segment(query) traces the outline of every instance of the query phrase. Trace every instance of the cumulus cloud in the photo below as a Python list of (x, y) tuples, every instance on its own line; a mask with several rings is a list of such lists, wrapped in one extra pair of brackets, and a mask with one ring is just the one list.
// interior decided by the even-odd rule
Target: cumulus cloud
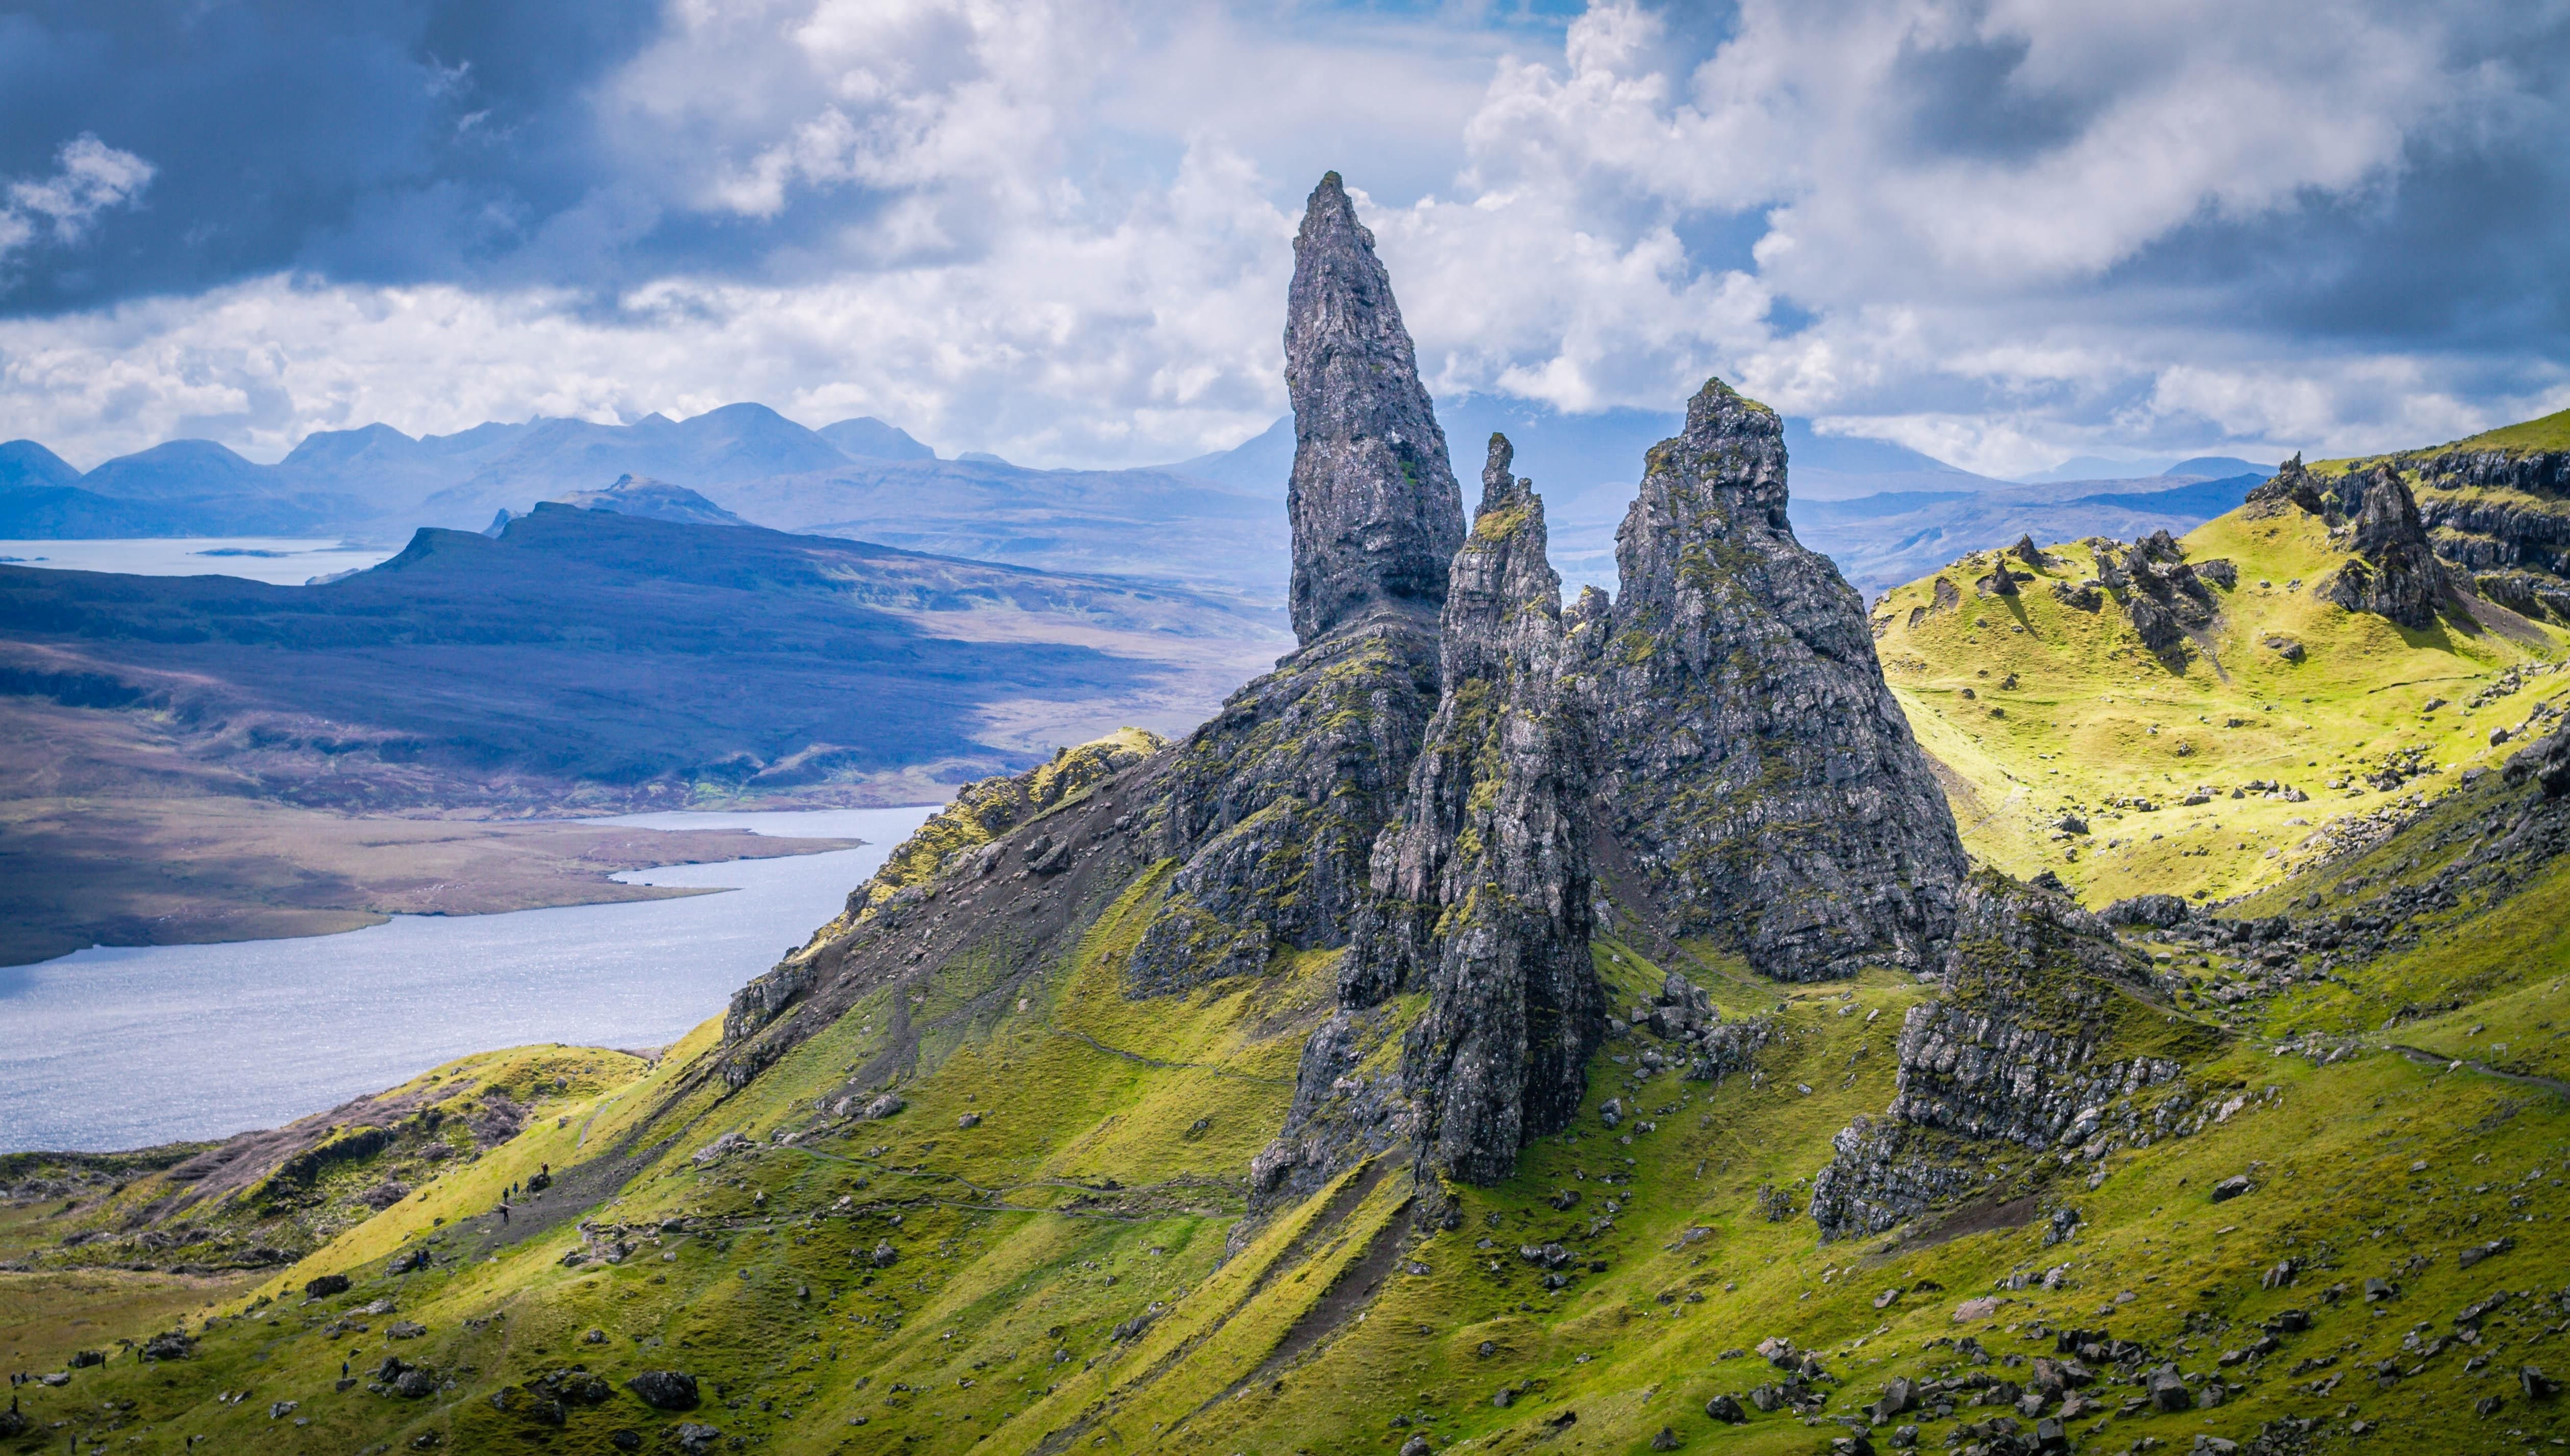
[(43, 240), (66, 246), (80, 241), (101, 212), (134, 201), (151, 181), (157, 170), (142, 158), (106, 145), (94, 135), (84, 134), (61, 147), (52, 176), (10, 182), (0, 189), (0, 264), (6, 264), (11, 254)]
[(2570, 166), (2555, 75), (2570, 51), (2570, 10), (2489, 3), (2418, 9), (2392, 0), (2177, 0), (2151, 7), (2070, 7), (2029, 0), (1748, 0), (1729, 10), (1598, 0), (1566, 23), (1475, 6), (1426, 13), (1129, 0), (628, 0), (565, 13), (430, 4), (409, 10), (215, 2), (188, 13), (189, 52), (102, 6), (0, 27), (0, 175), (36, 176), (66, 133), (113, 136), (166, 169), (147, 208), (117, 207), (149, 179), (55, 164), (85, 248), (43, 252), (65, 215), (13, 200), (25, 266), (0, 298), (0, 402), (25, 429), (84, 459), (196, 432), (273, 456), (309, 429), (382, 420), (418, 432), (543, 411), (609, 419), (758, 398), (811, 422), (873, 412), (938, 442), (1046, 464), (1166, 460), (1241, 439), (1281, 411), (1279, 327), (1294, 210), (1322, 169), (1345, 172), (1392, 267), (1433, 389), (1533, 399), (1561, 409), (1668, 408), (1715, 371), (1828, 431), (1888, 436), (1992, 473), (2040, 468), (2069, 453), (2367, 449), (2445, 437), (2570, 402)]

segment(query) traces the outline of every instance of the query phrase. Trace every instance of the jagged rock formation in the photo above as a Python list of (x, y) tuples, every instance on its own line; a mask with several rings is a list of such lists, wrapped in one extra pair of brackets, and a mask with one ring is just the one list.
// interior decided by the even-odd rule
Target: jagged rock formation
[(2400, 462), (2416, 473), (2419, 516), (2439, 557), (2477, 575), (2482, 594), (2528, 615), (2570, 619), (2570, 450), (2455, 449), (2450, 447), (2402, 456)]
[(1398, 618), (1365, 621), (1326, 637), (1240, 690), (1175, 751), (1154, 825), (1153, 853), (1181, 861), (1165, 902), (1145, 930), (1129, 962), (1128, 986), (1136, 995), (1184, 989), (1223, 975), (1259, 973), (1278, 944), (1325, 948), (1343, 944), (1366, 886), (1374, 839), (1396, 810), (1436, 698), (1436, 638)]
[(1713, 380), (1689, 402), (1685, 433), (1648, 451), (1642, 488), (1617, 535), (1621, 590), (1586, 672), (1603, 743), (1597, 796), (1604, 817), (1677, 934), (1712, 934), (1738, 946), (1759, 971), (1790, 980), (1844, 974), (1865, 963), (1932, 966), (1965, 863), (1948, 808), (1882, 674), (1861, 600), (1826, 559), (1798, 544), (1786, 520), (1786, 454), (1779, 416)]
[(1526, 482), (1509, 475), (1509, 444), (1495, 435), (1473, 534), (1455, 558), (1441, 642), (1444, 681), (1440, 705), (1412, 778), (1409, 811), (1377, 848), (1394, 896), (1437, 912), (1430, 941), (1439, 952), (1433, 966), (1422, 961), (1430, 1007), (1405, 1048), (1404, 1076), (1425, 1098), (1422, 1157), (1430, 1167), (1468, 1181), (1491, 1182), (1510, 1172), (1524, 1140), (1566, 1124), (1585, 1089), (1584, 1063), (1603, 1029), (1603, 1000), (1589, 952), (1591, 879), (1578, 810), (1587, 793), (1587, 727), (1558, 679), (1562, 636), (1557, 575), (1547, 563), (1543, 507)]
[(1984, 1188), (1997, 1143), (2032, 1150), (2077, 1148), (2130, 1115), (2133, 1093), (2177, 1078), (2182, 1064), (2166, 1056), (2121, 1054), (2116, 1044), (2130, 1019), (2160, 1020), (2161, 1011), (2134, 998), (2154, 988), (2147, 960), (2118, 944), (2105, 924), (2067, 899), (1985, 871), (1975, 875), (1962, 894), (1940, 997), (1911, 1008), (1900, 1035), (1896, 1098), (1881, 1119), (1860, 1118), (1834, 1139), (1835, 1157), (1815, 1182), (1810, 1211), (1827, 1239), (1875, 1233)]
[(1287, 492), (1295, 546), (1291, 583), (1291, 616), (1300, 641), (1307, 643), (1379, 607), (1407, 609), (1432, 617), (1444, 601), (1448, 565), (1464, 537), (1460, 490), (1449, 465), (1447, 443), (1417, 372), (1414, 350), (1369, 230), (1361, 224), (1335, 171), (1312, 191), (1296, 242), (1296, 266), (1288, 296), (1287, 379), (1296, 425), (1297, 451)]
[(2435, 557), (2414, 499), (2397, 471), (2386, 465), (2376, 469), (2361, 487), (2361, 508), (2355, 517), (2353, 544), (2356, 553), (2319, 588), (2325, 597), (2348, 610), (2373, 612), (2407, 628), (2422, 629), (2435, 624), (2438, 604), (2446, 588), (2445, 570)]
[(2271, 517), (2287, 509), (2296, 508), (2313, 515), (2327, 515), (2331, 508), (2318, 482), (2311, 476), (2298, 453), (2281, 465), (2273, 477), (2249, 491), (2243, 506), (2253, 517)]
[[(1579, 809), (1586, 796), (1587, 726), (1561, 680), (1564, 627), (1539, 497), (1510, 471), (1510, 446), (1494, 436), (1474, 530), (1453, 561), (1440, 641), (1442, 694), (1409, 777), (1407, 804), (1374, 847), (1370, 903), (1342, 964), (1339, 1014), (1308, 1046), (1285, 1134), (1257, 1161), (1252, 1182), (1263, 1192), (1302, 1186), (1399, 1136), (1417, 1140), (1422, 1189), (1434, 1190), (1438, 1174), (1480, 1184), (1506, 1176), (1525, 1140), (1566, 1124), (1585, 1090), (1584, 1065), (1604, 1026), (1603, 998), (1589, 957), (1590, 876)], [(1376, 1008), (1403, 991), (1426, 991), (1426, 1010), (1407, 1032), (1396, 1080), (1345, 1075), (1392, 1031)]]
[(2218, 603), (2197, 570), (2184, 560), (2184, 548), (2163, 529), (2123, 551), (2119, 562), (2100, 572), (2104, 583), (2124, 593), (2123, 605), (2138, 636), (2148, 650), (2167, 659), (2182, 656), (2190, 629), (2208, 625), (2218, 612)]
[(1335, 172), (1312, 192), (1298, 239), (1285, 345), (1298, 445), (1287, 501), (1293, 533), (1293, 616), (1303, 649), (1239, 692), (1179, 750), (1156, 829), (1158, 853), (1185, 862), (1129, 964), (1134, 992), (1166, 991), (1264, 968), (1275, 944), (1332, 947), (1343, 943), (1368, 879), (1374, 839), (1396, 810), (1437, 696), (1437, 612), (1446, 598), (1448, 565), (1463, 539), (1461, 496), (1388, 279)]

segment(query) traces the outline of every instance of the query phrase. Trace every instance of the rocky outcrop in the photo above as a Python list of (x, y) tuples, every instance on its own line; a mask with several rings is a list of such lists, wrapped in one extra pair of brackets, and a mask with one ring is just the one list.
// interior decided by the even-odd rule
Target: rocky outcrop
[(1302, 649), (1238, 692), (1178, 750), (1156, 826), (1158, 853), (1184, 862), (1129, 961), (1129, 987), (1138, 994), (1179, 990), (1217, 977), (1262, 971), (1276, 946), (1334, 947), (1344, 943), (1369, 880), (1375, 838), (1397, 810), (1438, 694), (1438, 623), (1452, 558), (1463, 541), (1461, 496), (1386, 273), (1335, 172), (1312, 192), (1297, 244), (1285, 345), (1298, 445), (1287, 501), (1293, 533), (1293, 616)]
[[(2182, 657), (2191, 633), (2212, 623), (2220, 606), (2203, 576), (2185, 560), (2185, 550), (2164, 529), (2126, 548), (2110, 570), (2101, 570), (2101, 581), (2123, 593), (2122, 603), (2132, 625), (2148, 651), (2173, 661)], [(2236, 572), (2228, 572), (2229, 579), (2236, 582)]]
[(1593, 658), (1579, 666), (1601, 734), (1599, 814), (1628, 854), (1675, 934), (1709, 934), (1738, 947), (1758, 971), (1790, 980), (1845, 974), (1865, 963), (1933, 966), (1965, 862), (1947, 805), (1883, 677), (1861, 599), (1828, 560), (1798, 544), (1786, 519), (1786, 453), (1779, 416), (1713, 380), (1689, 402), (1685, 433), (1648, 451), (1640, 493), (1617, 534), (1621, 589)]
[[(1423, 1190), (1434, 1190), (1440, 1176), (1484, 1184), (1506, 1176), (1526, 1140), (1566, 1124), (1585, 1090), (1584, 1064), (1604, 1028), (1603, 998), (1590, 961), (1590, 876), (1579, 809), (1586, 798), (1587, 726), (1560, 678), (1564, 632), (1557, 577), (1547, 563), (1543, 507), (1528, 483), (1511, 475), (1508, 442), (1494, 436), (1474, 530), (1454, 559), (1440, 637), (1441, 691), (1398, 818), (1385, 829), (1372, 854), (1371, 902), (1361, 913), (1340, 974), (1340, 1011), (1307, 1048), (1287, 1129), (1253, 1171), (1260, 1192), (1300, 1188), (1399, 1137), (1415, 1140)], [(1346, 1075), (1392, 1032), (1379, 1007), (1403, 991), (1425, 991), (1426, 1009), (1407, 1030), (1395, 1082)]]
[(2299, 510), (2314, 515), (2326, 515), (2330, 509), (2319, 482), (2310, 474), (2299, 453), (2279, 467), (2275, 475), (2249, 492), (2243, 506), (2254, 517), (2271, 517), (2289, 510)]
[(1174, 752), (1154, 829), (1153, 851), (1181, 862), (1165, 900), (1144, 930), (1128, 965), (1128, 988), (1138, 994), (1178, 991), (1220, 976), (1261, 972), (1277, 946), (1333, 947), (1344, 943), (1366, 888), (1374, 839), (1396, 811), (1437, 696), (1437, 639), (1399, 619), (1369, 621), (1327, 636), (1236, 693)]
[(1557, 576), (1547, 563), (1544, 513), (1528, 482), (1510, 476), (1508, 442), (1495, 435), (1474, 531), (1454, 562), (1441, 642), (1444, 681), (1440, 705), (1411, 778), (1410, 807), (1378, 848), (1378, 882), (1406, 903), (1436, 910), (1429, 939), (1437, 958), (1420, 964), (1430, 1004), (1404, 1050), (1403, 1075), (1422, 1101), (1421, 1158), (1428, 1168), (1468, 1182), (1490, 1183), (1510, 1173), (1524, 1141), (1567, 1124), (1585, 1089), (1584, 1063), (1603, 1031), (1604, 1009), (1589, 950), (1591, 880), (1579, 811), (1587, 796), (1587, 727), (1558, 678), (1562, 637)]
[(2432, 551), (2414, 497), (2397, 471), (2387, 465), (2374, 469), (2361, 490), (2362, 505), (2354, 522), (2353, 546), (2356, 553), (2319, 587), (2323, 597), (2350, 611), (2372, 612), (2405, 627), (2420, 629), (2435, 625), (2439, 602), (2448, 589), (2445, 570)]
[(1295, 243), (1296, 265), (1288, 296), (1286, 375), (1296, 426), (1296, 455), (1286, 497), (1294, 544), (1291, 589), (1292, 620), (1300, 640), (1308, 644), (1344, 623), (1384, 608), (1413, 611), (1432, 619), (1445, 598), (1447, 566), (1464, 539), (1461, 494), (1449, 465), (1447, 443), (1417, 372), (1414, 350), (1370, 232), (1360, 222), (1335, 171), (1313, 190)]
[(1835, 1158), (1815, 1182), (1811, 1211), (1826, 1238), (1876, 1233), (1983, 1187), (1992, 1158), (2006, 1159), (2003, 1144), (2026, 1150), (2076, 1147), (2097, 1135), (2122, 1098), (2177, 1078), (2182, 1065), (2166, 1057), (2116, 1055), (2118, 1022), (2133, 1011), (2161, 1015), (2131, 999), (2154, 986), (2146, 959), (2118, 944), (2105, 924), (2063, 897), (1981, 871), (1964, 890), (1939, 997), (1911, 1008), (1900, 1035), (1896, 1098), (1880, 1119), (1861, 1118), (1834, 1139)]

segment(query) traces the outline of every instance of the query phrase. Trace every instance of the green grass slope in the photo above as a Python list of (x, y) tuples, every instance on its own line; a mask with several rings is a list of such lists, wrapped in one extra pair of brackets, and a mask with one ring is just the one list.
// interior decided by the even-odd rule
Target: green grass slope
[(1987, 552), (1885, 594), (1873, 608), (1885, 670), (1924, 745), (1939, 764), (1968, 851), (2020, 877), (2051, 870), (2091, 905), (2148, 892), (2223, 899), (2277, 884), (2304, 864), (2338, 853), (2510, 752), (2539, 704), (2558, 705), (2570, 682), (2555, 675), (2562, 633), (2493, 612), (2493, 624), (2455, 618), (2422, 632), (2329, 604), (2312, 589), (2347, 557), (2318, 519), (2296, 511), (2263, 518), (2242, 510), (2208, 523), (2182, 540), (2190, 562), (2230, 561), (2237, 584), (2213, 587), (2220, 612), (2176, 669), (2145, 649), (2111, 596), (2087, 610), (2055, 593), (2098, 574), (2089, 545), (2048, 545), (2041, 567), (2008, 558), (2023, 581), (2014, 597), (1976, 592), (1999, 558)]
[[(385, 1095), (405, 1111), (399, 1137), (181, 1208), (192, 1149), (117, 1166), (12, 1165), (0, 1296), (46, 1361), (0, 1451), (1225, 1453), (1826, 1451), (1897, 1378), (1927, 1393), (1870, 1428), (1873, 1445), (1995, 1451), (2036, 1428), (2025, 1391), (2076, 1359), (2076, 1398), (2042, 1407), (2080, 1450), (2190, 1449), (2205, 1434), (2285, 1451), (2519, 1451), (2570, 1438), (2553, 1378), (2570, 1372), (2570, 1108), (2562, 1075), (2570, 860), (2490, 855), (2534, 790), (2494, 773), (2459, 786), (2314, 873), (2235, 857), (2260, 887), (2227, 927), (2291, 914), (2347, 938), (2287, 959), (2194, 922), (2134, 942), (2188, 982), (2175, 1007), (2131, 997), (2114, 1007), (2116, 1053), (2180, 1057), (2184, 1073), (2115, 1104), (2141, 1132), (2103, 1151), (2004, 1149), (1958, 1204), (1872, 1239), (1823, 1242), (1803, 1209), (1841, 1131), (1892, 1102), (1905, 1014), (1939, 992), (1905, 974), (1776, 987), (1684, 944), (1600, 939), (1595, 963), (1619, 1009), (1650, 997), (1672, 970), (1705, 986), (1727, 1020), (1768, 1024), (1749, 1065), (1710, 1082), (1683, 1078), (1675, 1045), (1627, 1027), (1593, 1058), (1583, 1112), (1442, 1229), (1413, 1224), (1407, 1158), (1379, 1160), (1263, 1220), (1247, 1217), (1248, 1160), (1282, 1126), (1303, 1041), (1332, 1005), (1338, 952), (1308, 951), (1177, 996), (1128, 996), (1122, 968), (1173, 868), (1144, 866), (1040, 963), (963, 956), (935, 975), (875, 983), (735, 1088), (712, 1020), (651, 1064), (586, 1048), (528, 1048), (452, 1064)], [(2042, 713), (2084, 793), (2164, 791), (2142, 770), (2095, 767), (2126, 728), (2066, 687), (2076, 660), (2172, 700), (2301, 707), (2278, 666), (2146, 680), (2094, 624), (2050, 620), (2038, 585), (2021, 633), (1967, 627), (2019, 676), (2007, 717), (1976, 724), (1915, 668), (1908, 692), (1956, 715), (1921, 719), (2003, 769), (2009, 736)], [(186, 1223), (212, 1228), (193, 1256), (298, 1233), (308, 1254), (174, 1318), (171, 1298), (93, 1324), (103, 1362), (70, 1364), (68, 1270)], [(2523, 652), (2481, 640), (2385, 640), (2315, 614), (2281, 579), (2254, 603), (2307, 632), (2310, 697), (2364, 704), (2356, 652), (2384, 675)], [(2320, 758), (2308, 732), (2264, 723), (2198, 752)], [(2246, 565), (2232, 608), (2300, 545), (2244, 535), (2226, 545)], [(654, 1409), (627, 1382), (653, 1370), (693, 1376), (692, 1408)], [(851, 1111), (847, 1078), (894, 1065), (898, 1111)], [(2186, 1408), (2158, 1410), (2141, 1383), (2163, 1365), (2180, 1372)], [(1016, 832), (1069, 823), (1103, 785), (1067, 795)], [(951, 851), (925, 843), (894, 859), (925, 887)], [(2537, 675), (2504, 702), (2513, 719), (2552, 679)], [(2231, 814), (2284, 813), (2280, 801), (2224, 799)], [(346, 1136), (325, 1126), (285, 1163)], [(1792, 1363), (1804, 1408), (1777, 1400)]]

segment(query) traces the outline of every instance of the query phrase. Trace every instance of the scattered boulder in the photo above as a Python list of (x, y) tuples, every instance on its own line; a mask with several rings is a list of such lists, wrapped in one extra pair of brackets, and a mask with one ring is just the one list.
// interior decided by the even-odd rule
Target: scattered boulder
[(2145, 1397), (2153, 1410), (2164, 1413), (2181, 1412), (2195, 1408), (2195, 1398), (2175, 1364), (2165, 1364), (2151, 1371), (2145, 1378)]
[(2502, 1238), (2488, 1243), (2466, 1248), (2458, 1255), (2458, 1267), (2467, 1270), (2488, 1259), (2507, 1252), (2514, 1247), (2515, 1241), (2511, 1238)]
[(883, 1120), (904, 1111), (907, 1105), (905, 1099), (887, 1091), (873, 1099), (865, 1105), (861, 1115), (868, 1120)]
[(2250, 1180), (2244, 1175), (2236, 1175), (2217, 1182), (2211, 1192), (2211, 1201), (2216, 1204), (2224, 1203), (2249, 1193), (2252, 1187)]
[(694, 1408), (699, 1402), (697, 1383), (693, 1374), (664, 1370), (646, 1370), (637, 1374), (626, 1382), (628, 1388), (646, 1405), (663, 1410), (684, 1410)]
[(307, 1281), (303, 1289), (307, 1298), (322, 1298), (342, 1293), (351, 1286), (348, 1275), (332, 1274), (317, 1276)]
[(1705, 1411), (1708, 1416), (1723, 1423), (1735, 1425), (1745, 1423), (1749, 1418), (1736, 1396), (1726, 1393), (1715, 1396), (1706, 1403)]
[(755, 1148), (755, 1144), (736, 1130), (724, 1133), (695, 1152), (690, 1161), (699, 1167), (711, 1165), (737, 1152)]
[(670, 1437), (686, 1456), (706, 1456), (717, 1447), (722, 1435), (720, 1429), (695, 1422), (684, 1422), (671, 1430)]

